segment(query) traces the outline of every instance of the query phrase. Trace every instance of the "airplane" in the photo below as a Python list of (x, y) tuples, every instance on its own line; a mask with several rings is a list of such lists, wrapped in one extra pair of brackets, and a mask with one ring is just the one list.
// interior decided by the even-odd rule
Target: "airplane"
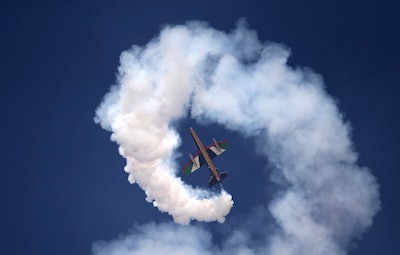
[(194, 129), (190, 126), (190, 132), (198, 150), (194, 157), (189, 153), (190, 160), (182, 169), (183, 172), (188, 175), (199, 169), (202, 165), (206, 164), (210, 171), (210, 179), (208, 182), (208, 186), (210, 187), (216, 184), (221, 182), (226, 176), (227, 178), (227, 173), (223, 172), (220, 173), (218, 169), (213, 163), (212, 158), (216, 157), (225, 151), (229, 146), (229, 142), (226, 140), (218, 142), (213, 138), (214, 144), (209, 146), (205, 147), (204, 146)]

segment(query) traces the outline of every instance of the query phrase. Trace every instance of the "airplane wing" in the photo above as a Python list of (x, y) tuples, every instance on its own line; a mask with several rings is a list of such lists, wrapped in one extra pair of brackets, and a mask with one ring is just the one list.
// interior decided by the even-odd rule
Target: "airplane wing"
[[(198, 151), (193, 158), (193, 162), (191, 159), (185, 165), (182, 169), (182, 171), (186, 174), (190, 174), (199, 169), (202, 165), (206, 164), (206, 162), (203, 156), (200, 151)], [(218, 142), (217, 143), (206, 147), (205, 148), (211, 159), (223, 153), (229, 146), (229, 142), (226, 140)]]
[(229, 146), (229, 142), (226, 140), (222, 141), (216, 143), (218, 144), (214, 144), (206, 147), (207, 153), (209, 154), (210, 158), (213, 158), (223, 153)]
[(182, 169), (182, 171), (186, 174), (190, 174), (199, 169), (205, 162), (205, 160), (200, 151), (199, 150), (193, 158), (193, 162), (191, 159), (185, 165)]

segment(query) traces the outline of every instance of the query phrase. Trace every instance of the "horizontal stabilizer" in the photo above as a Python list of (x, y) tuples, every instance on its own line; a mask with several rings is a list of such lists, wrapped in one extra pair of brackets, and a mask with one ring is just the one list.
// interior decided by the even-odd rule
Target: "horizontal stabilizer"
[[(217, 183), (219, 183), (213, 174), (212, 176), (211, 174), (211, 177), (208, 183), (209, 188), (210, 187), (216, 184)], [(221, 174), (220, 172), (221, 181), (228, 176), (228, 174), (224, 172), (222, 172)]]

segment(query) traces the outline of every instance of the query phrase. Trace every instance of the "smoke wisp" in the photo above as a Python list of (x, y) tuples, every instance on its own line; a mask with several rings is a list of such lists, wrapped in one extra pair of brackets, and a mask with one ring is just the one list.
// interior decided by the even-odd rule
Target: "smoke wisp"
[[(190, 22), (185, 25), (165, 27), (160, 34), (145, 46), (135, 46), (121, 54), (117, 85), (112, 88), (96, 111), (96, 121), (104, 128), (112, 132), (112, 139), (119, 144), (119, 152), (128, 161), (125, 169), (131, 183), (136, 182), (146, 193), (146, 200), (153, 203), (159, 210), (170, 214), (177, 223), (188, 224), (191, 220), (223, 222), (233, 205), (232, 195), (224, 191), (217, 195), (185, 185), (176, 175), (175, 150), (181, 141), (172, 123), (188, 115), (200, 122), (219, 123), (228, 129), (238, 131), (247, 136), (257, 138), (259, 151), (266, 155), (275, 168), (275, 179), (284, 182), (284, 189), (266, 206), (278, 228), (265, 237), (265, 244), (260, 247), (249, 247), (248, 240), (252, 230), (236, 232), (227, 238), (226, 244), (230, 242), (236, 247), (235, 254), (253, 254), (262, 252), (270, 254), (344, 254), (346, 245), (371, 225), (373, 217), (379, 209), (378, 185), (368, 169), (357, 166), (357, 156), (352, 147), (349, 124), (345, 123), (334, 101), (326, 94), (321, 77), (309, 70), (292, 68), (286, 64), (290, 53), (283, 45), (260, 42), (255, 31), (248, 29), (244, 23), (240, 23), (235, 30), (229, 33), (218, 31), (201, 22)], [(194, 242), (179, 254), (229, 254), (229, 245), (215, 247), (210, 240), (209, 233), (200, 227), (150, 224), (122, 239), (109, 243), (97, 243), (94, 247), (94, 254), (145, 254), (150, 237), (157, 236), (157, 230), (181, 233)], [(165, 237), (159, 239), (160, 247), (169, 247), (174, 241)], [(133, 237), (140, 241), (129, 246)]]

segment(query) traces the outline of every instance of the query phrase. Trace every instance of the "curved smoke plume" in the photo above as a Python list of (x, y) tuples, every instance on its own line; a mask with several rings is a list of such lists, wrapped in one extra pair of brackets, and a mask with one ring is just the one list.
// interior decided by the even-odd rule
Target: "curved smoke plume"
[[(160, 210), (169, 213), (176, 222), (187, 224), (190, 220), (223, 222), (233, 204), (231, 196), (224, 191), (218, 195), (212, 195), (204, 190), (196, 190), (184, 184), (175, 174), (174, 150), (180, 143), (179, 135), (175, 132), (171, 123), (190, 114), (198, 121), (215, 122), (263, 141), (258, 146), (276, 168), (278, 179), (283, 183), (284, 191), (276, 195), (268, 208), (278, 228), (266, 238), (268, 245), (250, 249), (247, 245), (246, 233), (228, 238), (237, 239), (243, 254), (265, 251), (271, 254), (343, 254), (345, 245), (372, 224), (372, 219), (379, 208), (379, 198), (377, 182), (367, 169), (356, 166), (357, 155), (353, 150), (349, 134), (349, 125), (345, 123), (333, 100), (327, 95), (321, 78), (310, 70), (294, 69), (287, 65), (289, 50), (282, 45), (260, 42), (254, 32), (241, 23), (232, 33), (219, 32), (203, 23), (191, 22), (186, 25), (165, 27), (160, 34), (144, 47), (135, 46), (121, 54), (117, 86), (113, 87), (97, 110), (96, 120), (103, 128), (112, 131), (112, 139), (119, 144), (120, 154), (127, 159), (126, 171), (131, 183), (136, 182), (145, 192), (149, 201)], [(202, 230), (200, 238), (192, 228), (150, 225), (147, 232), (133, 234), (145, 239), (156, 227), (166, 231), (175, 228), (196, 240), (207, 235)], [(227, 254), (226, 249), (218, 250), (210, 244), (205, 253)], [(102, 249), (113, 247), (107, 244), (96, 244), (95, 254), (101, 254)], [(140, 247), (132, 246), (127, 252), (144, 254)], [(115, 252), (110, 251), (106, 254), (127, 254)]]

